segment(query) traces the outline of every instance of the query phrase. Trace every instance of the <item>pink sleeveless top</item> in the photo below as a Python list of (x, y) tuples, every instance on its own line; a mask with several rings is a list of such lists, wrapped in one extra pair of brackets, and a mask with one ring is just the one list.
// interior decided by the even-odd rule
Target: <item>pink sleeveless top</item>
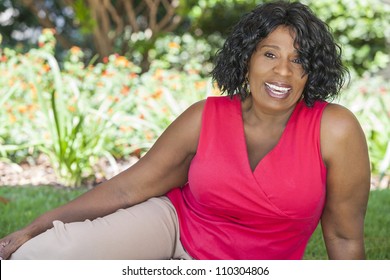
[(322, 113), (327, 103), (317, 101), (312, 108), (307, 107), (304, 102), (299, 102), (295, 108), (277, 145), (260, 161), (254, 171), (251, 170), (248, 158), (242, 116), (241, 101), (236, 97), (232, 99), (228, 97), (209, 97), (204, 107), (200, 137), (197, 152), (191, 163), (188, 178), (188, 183), (180, 188), (175, 188), (167, 194), (175, 207), (179, 220), (181, 241), (187, 252), (196, 259), (301, 259), (309, 239), (318, 224), (324, 206), (326, 185), (326, 169), (322, 159), (320, 148), (320, 125)]

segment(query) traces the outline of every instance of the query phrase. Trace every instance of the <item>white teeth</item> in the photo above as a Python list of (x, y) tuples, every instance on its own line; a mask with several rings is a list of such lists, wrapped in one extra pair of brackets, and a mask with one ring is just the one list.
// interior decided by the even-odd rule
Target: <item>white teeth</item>
[(268, 87), (273, 91), (276, 93), (282, 94), (286, 94), (291, 88), (292, 87), (282, 87), (274, 85), (269, 83), (265, 83), (267, 87)]

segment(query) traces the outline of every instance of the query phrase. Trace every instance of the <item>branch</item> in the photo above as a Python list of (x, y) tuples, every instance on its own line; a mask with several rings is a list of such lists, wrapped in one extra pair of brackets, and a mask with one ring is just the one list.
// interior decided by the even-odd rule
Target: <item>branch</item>
[(116, 31), (115, 38), (117, 38), (123, 31), (124, 27), (122, 19), (119, 16), (116, 10), (111, 3), (111, 1), (109, 0), (104, 0), (103, 4), (111, 17), (114, 23), (116, 23)]
[[(175, 11), (177, 6), (174, 6), (175, 0), (174, 2), (173, 0), (171, 5), (167, 0), (162, 0), (162, 2), (166, 10), (166, 14), (163, 18), (158, 24), (157, 28), (160, 30), (170, 31), (177, 27), (181, 20), (181, 17), (177, 15), (175, 16), (174, 17)], [(170, 22), (170, 26), (166, 27)]]
[(109, 37), (108, 38), (108, 33), (110, 29), (110, 22), (105, 11), (104, 6), (102, 6), (99, 0), (88, 0), (88, 3), (91, 10), (92, 15), (97, 24), (93, 31), (93, 33), (95, 44), (94, 44), (98, 52), (102, 57), (106, 56), (110, 54), (112, 50), (112, 43)]
[(121, 2), (125, 5), (124, 6), (125, 10), (128, 16), (130, 24), (133, 30), (133, 32), (139, 32), (139, 27), (137, 21), (136, 15), (134, 11), (133, 1), (131, 1), (125, 0)]
[(149, 9), (149, 27), (152, 31), (154, 35), (155, 31), (158, 31), (156, 21), (157, 14), (157, 10), (159, 3), (159, 0), (157, 0), (158, 3), (154, 3), (156, 2), (152, 0), (144, 0), (146, 3)]
[[(56, 29), (56, 25), (52, 22), (48, 16), (46, 16), (50, 13), (46, 10), (44, 10), (45, 14), (45, 16), (44, 17), (38, 16), (38, 15), (40, 11), (37, 7), (37, 6), (33, 0), (22, 0), (22, 4), (32, 12), (36, 17), (40, 25), (44, 28), (49, 28)], [(71, 47), (72, 45), (66, 37), (56, 32), (55, 35), (57, 42), (61, 45), (66, 49)], [(41, 3), (42, 5), (42, 1), (38, 1)]]

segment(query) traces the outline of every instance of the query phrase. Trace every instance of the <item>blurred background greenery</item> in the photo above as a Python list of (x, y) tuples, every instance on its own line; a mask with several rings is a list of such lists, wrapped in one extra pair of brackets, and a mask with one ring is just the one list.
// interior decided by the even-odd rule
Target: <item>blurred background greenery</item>
[[(49, 159), (61, 184), (70, 187), (85, 185), (87, 181), (95, 180), (97, 163), (103, 158), (113, 167), (120, 161), (125, 161), (131, 156), (141, 156), (173, 119), (192, 103), (209, 95), (220, 94), (208, 76), (216, 50), (221, 46), (231, 27), (243, 13), (266, 1), (242, 0), (133, 0), (89, 1), (75, 0), (58, 1), (48, 0), (3, 0), (0, 4), (0, 121), (0, 161), (16, 164), (26, 163), (35, 164), (41, 154)], [(344, 61), (351, 71), (351, 83), (344, 88), (339, 102), (351, 109), (362, 123), (369, 145), (374, 182), (376, 186), (388, 187), (390, 171), (390, 84), (389, 80), (390, 44), (390, 5), (388, 0), (301, 0), (330, 26), (338, 42), (342, 45)]]

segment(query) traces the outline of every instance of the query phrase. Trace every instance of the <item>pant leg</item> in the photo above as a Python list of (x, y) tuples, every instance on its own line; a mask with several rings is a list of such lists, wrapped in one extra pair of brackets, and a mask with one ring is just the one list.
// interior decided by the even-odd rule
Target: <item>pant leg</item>
[(23, 245), (12, 255), (10, 259), (35, 259), (46, 260), (53, 259), (57, 260), (64, 259), (97, 259), (101, 260), (110, 259), (191, 259), (181, 245), (177, 215), (173, 205), (167, 197), (151, 198), (145, 202), (126, 209), (121, 209), (110, 215), (90, 221), (78, 222), (65, 224), (59, 221), (52, 222), (54, 227), (30, 240)]

